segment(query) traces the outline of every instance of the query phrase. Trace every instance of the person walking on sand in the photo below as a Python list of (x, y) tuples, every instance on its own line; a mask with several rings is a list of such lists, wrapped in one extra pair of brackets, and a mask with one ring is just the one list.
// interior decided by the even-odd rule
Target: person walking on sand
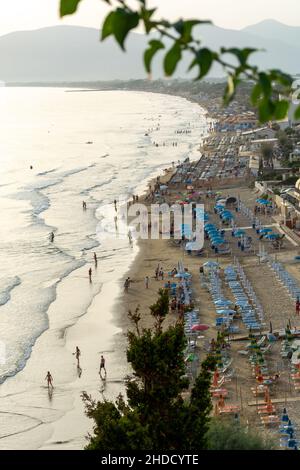
[(114, 203), (115, 211), (117, 211), (117, 201), (115, 198)]
[(49, 390), (50, 385), (52, 389), (53, 387), (53, 378), (50, 372), (51, 371), (48, 371), (46, 376), (45, 379), (46, 381), (47, 379), (47, 384)]
[(130, 244), (131, 246), (132, 242), (132, 234), (130, 229), (128, 232), (129, 245)]
[(89, 281), (92, 282), (92, 268), (89, 268)]
[(300, 302), (299, 297), (297, 297), (296, 306), (296, 315), (299, 315), (300, 313)]
[(125, 292), (128, 292), (129, 287), (130, 283), (129, 278), (126, 278), (125, 282), (124, 283), (124, 288)]
[(81, 352), (78, 346), (76, 346), (75, 354), (74, 352), (73, 354), (75, 355), (77, 362), (77, 366), (79, 369), (80, 365), (80, 358), (79, 360), (81, 353)]
[(99, 373), (101, 376), (101, 372), (103, 368), (106, 376), (105, 360), (104, 356), (102, 355), (101, 354), (100, 365)]
[(55, 238), (54, 232), (51, 232), (49, 238), (50, 238), (50, 242), (53, 243), (54, 242), (54, 238)]
[(97, 267), (98, 260), (97, 259), (97, 255), (94, 251), (94, 256), (93, 254), (94, 257), (95, 267)]
[(149, 276), (146, 276), (145, 279), (145, 288), (148, 289), (149, 287), (149, 283), (150, 281)]
[(155, 271), (155, 279), (158, 280), (160, 270), (159, 265), (158, 265)]
[(84, 201), (82, 202), (83, 210), (86, 210), (87, 206), (86, 207), (86, 202)]

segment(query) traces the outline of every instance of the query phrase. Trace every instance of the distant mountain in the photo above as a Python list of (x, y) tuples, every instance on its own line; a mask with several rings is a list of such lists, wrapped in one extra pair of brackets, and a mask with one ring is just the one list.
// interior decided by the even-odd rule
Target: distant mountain
[[(250, 62), (263, 68), (279, 68), (289, 73), (294, 74), (300, 72), (300, 41), (295, 45), (291, 45), (284, 42), (284, 35), (281, 39), (271, 39), (245, 30), (239, 31), (226, 29), (209, 25), (199, 26), (198, 33), (200, 38), (203, 37), (203, 44), (217, 49), (221, 47), (252, 47), (262, 50), (253, 55)], [(221, 72), (220, 69), (216, 70), (218, 76)]]
[(132, 77), (145, 78), (142, 61), (142, 52), (146, 44), (144, 35), (132, 34), (128, 41), (129, 54), (124, 54), (111, 38), (100, 44), (98, 30), (91, 28), (72, 26), (59, 26), (30, 31), (16, 32), (0, 37), (0, 80), (8, 82), (22, 82), (39, 81), (43, 82), (56, 81), (62, 81), (109, 80), (113, 78), (128, 79)]
[(266, 39), (280, 41), (284, 43), (288, 44), (294, 47), (300, 47), (300, 27), (296, 26), (289, 26), (274, 20), (266, 20), (257, 24), (246, 27), (241, 31), (248, 33), (256, 35)]
[[(102, 43), (99, 42), (99, 31), (92, 28), (73, 26), (55, 26), (32, 31), (23, 31), (11, 33), (0, 37), (0, 79), (8, 83), (13, 82), (25, 83), (32, 82), (61, 82), (111, 80), (117, 79), (126, 80), (133, 78), (145, 78), (146, 74), (143, 67), (143, 52), (147, 43), (147, 38), (141, 34), (132, 33), (126, 43), (127, 52), (123, 53), (111, 37)], [(249, 46), (267, 50), (254, 55), (252, 60), (256, 65), (269, 68), (273, 67), (280, 68), (290, 73), (300, 73), (300, 41), (295, 41), (287, 38), (296, 37), (300, 28), (294, 28), (274, 22), (263, 22), (240, 31), (230, 30), (208, 25), (199, 27), (196, 33), (202, 39), (204, 44), (217, 49), (223, 46), (229, 47), (234, 46), (244, 47)], [(174, 76), (184, 78), (192, 75), (187, 75), (186, 71), (191, 58), (187, 54)], [(154, 79), (163, 77), (161, 66), (162, 53), (154, 64)], [(216, 67), (211, 71), (211, 76), (219, 77), (225, 75), (220, 67)], [(285, 29), (281, 35), (280, 28)]]

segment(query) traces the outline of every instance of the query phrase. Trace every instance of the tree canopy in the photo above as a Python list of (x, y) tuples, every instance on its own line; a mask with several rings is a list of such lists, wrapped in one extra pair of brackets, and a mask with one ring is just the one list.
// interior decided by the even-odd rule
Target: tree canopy
[[(293, 90), (293, 78), (288, 74), (278, 69), (260, 70), (257, 66), (250, 64), (249, 59), (258, 50), (250, 46), (245, 48), (232, 47), (228, 48), (222, 48), (217, 51), (202, 46), (201, 41), (192, 34), (195, 26), (211, 23), (210, 21), (195, 18), (187, 19), (180, 19), (175, 22), (171, 22), (165, 18), (157, 19), (157, 8), (149, 8), (146, 0), (135, 0), (135, 7), (131, 6), (132, 2), (125, 0), (101, 0), (109, 6), (109, 12), (103, 22), (101, 30), (101, 41), (113, 36), (121, 48), (125, 51), (125, 42), (129, 32), (142, 25), (146, 35), (150, 36), (147, 47), (144, 53), (144, 63), (145, 69), (150, 76), (151, 72), (151, 64), (158, 51), (164, 50), (164, 57), (163, 66), (165, 75), (169, 77), (173, 75), (178, 64), (182, 59), (184, 52), (188, 51), (192, 57), (188, 70), (197, 69), (197, 75), (196, 80), (200, 80), (207, 76), (214, 64), (219, 64), (223, 69), (227, 77), (227, 84), (224, 91), (224, 104), (228, 104), (234, 98), (236, 90), (241, 83), (246, 80), (252, 82), (251, 104), (257, 108), (260, 121), (264, 122), (272, 120), (279, 120), (285, 118), (288, 112), (291, 97)], [(60, 17), (75, 13), (79, 5), (84, 0), (60, 0)], [(295, 119), (300, 119), (300, 105), (295, 112)], [(166, 38), (171, 45), (166, 47)]]
[(210, 356), (202, 363), (199, 374), (190, 390), (190, 400), (184, 400), (181, 393), (188, 390), (189, 382), (186, 373), (185, 350), (187, 342), (182, 321), (178, 321), (175, 325), (162, 328), (166, 317), (165, 304), (168, 291), (160, 290), (157, 302), (149, 308), (155, 320), (154, 328), (141, 329), (139, 325), (141, 318), (139, 307), (128, 315), (134, 326), (134, 330), (128, 332), (127, 360), (131, 365), (134, 374), (126, 381), (126, 390), (127, 402), (121, 394), (114, 403), (108, 400), (96, 401), (86, 393), (83, 394), (87, 414), (94, 422), (94, 433), (85, 449), (92, 450), (187, 450), (206, 449), (206, 437), (212, 408), (210, 390), (212, 372), (216, 365), (215, 357)]

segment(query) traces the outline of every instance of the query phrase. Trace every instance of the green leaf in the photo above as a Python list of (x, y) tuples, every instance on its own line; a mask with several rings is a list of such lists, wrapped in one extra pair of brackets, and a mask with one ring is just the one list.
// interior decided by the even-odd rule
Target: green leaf
[(289, 106), (289, 102), (285, 100), (281, 100), (283, 101), (277, 101), (277, 103), (275, 105), (275, 109), (274, 113), (275, 117), (277, 120), (281, 120), (285, 118), (288, 112)]
[(139, 22), (139, 17), (138, 13), (126, 11), (120, 8), (115, 11), (112, 23), (113, 33), (117, 41), (122, 49), (125, 50), (124, 46), (124, 42), (130, 30), (131, 30), (138, 26)]
[(164, 59), (164, 69), (165, 73), (167, 76), (171, 76), (174, 72), (178, 63), (181, 59), (182, 55), (180, 43), (176, 42), (175, 43), (167, 53)]
[(81, 0), (61, 0), (60, 3), (60, 17), (62, 17), (73, 13), (76, 12), (78, 6)]
[(141, 19), (143, 20), (146, 33), (148, 34), (151, 30), (153, 27), (155, 23), (152, 22), (151, 19), (156, 10), (155, 8), (151, 9), (147, 9), (143, 7), (142, 6), (141, 13)]
[(200, 72), (197, 78), (199, 80), (205, 76), (206, 75), (207, 75), (213, 63), (214, 58), (214, 54), (210, 50), (206, 48), (201, 48), (197, 53), (195, 58), (192, 62), (189, 68), (190, 71), (195, 65), (199, 66)]
[(224, 101), (225, 104), (229, 104), (233, 97), (235, 93), (236, 83), (237, 83), (236, 79), (233, 75), (229, 74), (227, 81), (227, 85), (225, 89), (224, 98), (223, 97)]
[(266, 98), (270, 96), (272, 92), (272, 86), (271, 81), (269, 77), (266, 73), (262, 72), (263, 73), (259, 73), (259, 81), (263, 93)]
[(261, 96), (262, 92), (262, 89), (260, 84), (258, 83), (253, 87), (251, 95), (251, 103), (254, 105), (256, 105)]
[(157, 40), (151, 40), (149, 43), (149, 48), (145, 51), (144, 56), (144, 61), (145, 67), (148, 73), (151, 73), (151, 63), (154, 56), (158, 51), (159, 50), (164, 48), (165, 47), (163, 43), (161, 41)]
[(105, 19), (102, 27), (101, 38), (102, 41), (109, 36), (113, 34), (114, 29), (113, 27), (113, 23), (115, 12), (110, 12), (106, 17)]
[(295, 111), (294, 116), (295, 120), (300, 120), (300, 105)]
[(247, 61), (250, 55), (257, 51), (257, 49), (251, 48), (237, 49), (239, 48), (228, 48), (230, 49), (225, 48), (221, 48), (221, 52), (223, 53), (227, 53), (235, 55), (238, 59), (240, 63), (243, 67), (247, 65)]
[(267, 98), (263, 99), (259, 105), (258, 109), (259, 119), (262, 123), (266, 122), (272, 119), (275, 110), (275, 106), (270, 99), (265, 99)]
[(139, 22), (139, 15), (136, 13), (126, 11), (120, 8), (109, 13), (105, 19), (102, 29), (101, 40), (103, 40), (109, 36), (113, 34), (122, 49), (125, 50), (124, 46), (124, 42), (130, 30), (135, 28)]
[(180, 40), (185, 43), (190, 43), (193, 39), (192, 34), (192, 30), (194, 26), (201, 24), (211, 24), (211, 22), (209, 21), (193, 20), (184, 20), (180, 19), (180, 20), (173, 24), (173, 28), (180, 34)]
[(284, 74), (281, 70), (275, 69), (273, 69), (269, 71), (272, 80), (276, 80), (276, 81), (284, 86), (289, 87), (291, 86), (294, 80), (291, 76), (285, 73)]

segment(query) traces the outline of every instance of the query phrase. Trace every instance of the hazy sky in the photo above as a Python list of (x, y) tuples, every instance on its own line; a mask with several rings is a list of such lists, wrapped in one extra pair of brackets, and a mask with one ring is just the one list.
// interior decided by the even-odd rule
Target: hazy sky
[[(151, 5), (158, 6), (162, 16), (166, 16), (172, 19), (179, 17), (199, 17), (213, 20), (215, 24), (222, 27), (238, 29), (265, 19), (272, 18), (290, 25), (300, 26), (300, 0), (205, 0), (148, 0)], [(94, 27), (99, 27), (107, 8), (103, 0), (83, 0), (77, 14), (63, 20), (59, 20), (58, 13), (59, 0), (0, 0), (1, 11), (0, 20), (0, 36), (12, 31), (34, 29), (59, 24), (73, 24)]]

